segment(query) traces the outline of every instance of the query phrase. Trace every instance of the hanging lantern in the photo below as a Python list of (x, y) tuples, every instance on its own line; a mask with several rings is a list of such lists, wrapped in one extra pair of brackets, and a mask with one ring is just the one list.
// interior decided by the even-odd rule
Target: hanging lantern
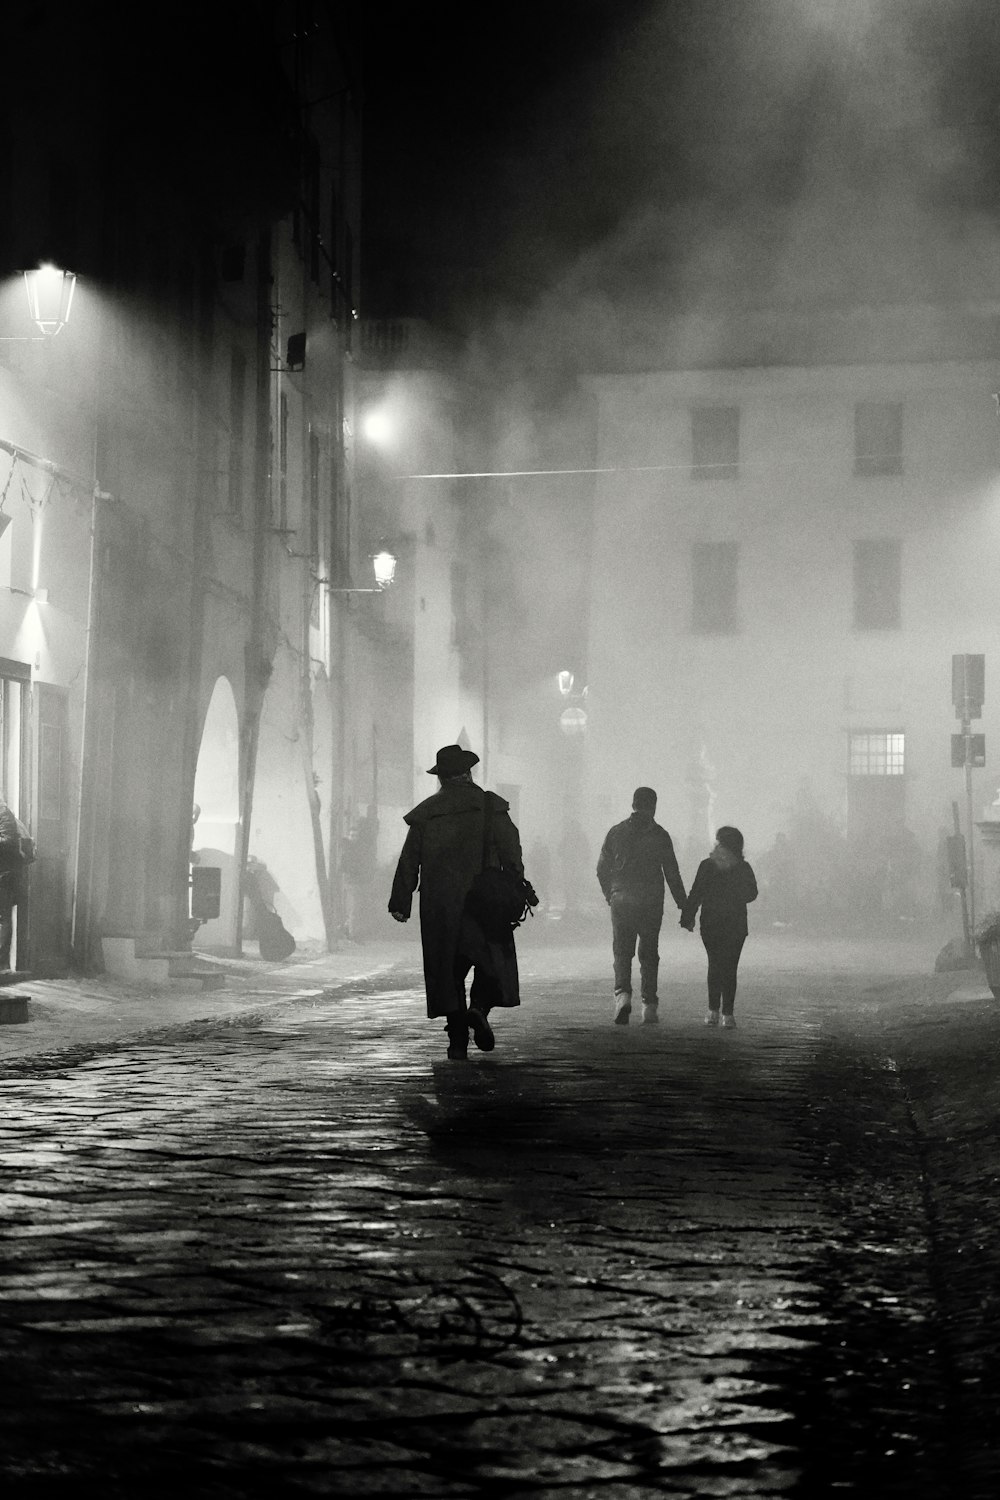
[(68, 323), (76, 281), (76, 275), (46, 263), (32, 271), (24, 271), (24, 277), (30, 316), (43, 335), (54, 336)]
[(379, 589), (384, 589), (391, 585), (394, 578), (397, 561), (396, 556), (386, 547), (382, 547), (372, 558), (376, 584)]

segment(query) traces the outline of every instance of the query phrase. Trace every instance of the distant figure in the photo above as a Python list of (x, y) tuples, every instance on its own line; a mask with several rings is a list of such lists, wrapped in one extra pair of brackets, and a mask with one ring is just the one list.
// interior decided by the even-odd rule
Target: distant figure
[(527, 853), (527, 866), (532, 871), (533, 883), (539, 896), (539, 905), (536, 911), (540, 914), (549, 906), (551, 899), (552, 859), (547, 845), (541, 838), (536, 838), (532, 843)]
[(747, 906), (758, 894), (754, 872), (743, 856), (744, 840), (740, 829), (724, 825), (717, 830), (715, 847), (699, 866), (693, 885), (681, 912), (680, 925), (693, 932), (697, 910), (701, 908), (700, 931), (708, 958), (708, 1009), (705, 1019), (706, 1025), (718, 1026), (721, 1006), (722, 1024), (725, 1029), (736, 1029), (734, 1010), (739, 959), (748, 933)]
[(6, 802), (0, 797), (0, 972), (10, 972), (13, 931), (13, 908), (23, 899), (25, 892), (25, 874), (27, 863), (25, 844), (31, 842), (26, 830)]
[(590, 846), (585, 833), (578, 819), (572, 818), (566, 825), (558, 845), (564, 899), (563, 918), (571, 918), (580, 913), (584, 874), (591, 861)]
[[(410, 919), (413, 893), (419, 883), (421, 939), (428, 1017), (445, 1019), (449, 1043), (446, 1056), (453, 1061), (467, 1061), (469, 1034), (479, 1049), (491, 1052), (496, 1042), (488, 1017), (492, 1008), (519, 1006), (519, 981), (513, 937), (503, 943), (488, 939), (479, 924), (465, 912), (466, 896), (483, 865), (484, 813), (488, 798), (492, 806), (487, 864), (524, 875), (519, 835), (503, 798), (474, 784), (470, 769), (480, 761), (475, 753), (455, 744), (442, 747), (428, 773), (439, 778), (439, 789), (404, 816), (409, 829), (398, 861), (388, 905), (390, 915), (400, 923)], [(473, 977), (467, 1003), (466, 978), (471, 968)]]
[(679, 909), (686, 900), (670, 834), (655, 821), (657, 794), (651, 787), (638, 787), (633, 794), (631, 817), (611, 828), (605, 838), (598, 861), (597, 878), (611, 911), (614, 972), (614, 1023), (627, 1026), (631, 1015), (632, 963), (638, 945), (643, 1024), (652, 1024), (658, 1021), (658, 940), (661, 927), (666, 883)]

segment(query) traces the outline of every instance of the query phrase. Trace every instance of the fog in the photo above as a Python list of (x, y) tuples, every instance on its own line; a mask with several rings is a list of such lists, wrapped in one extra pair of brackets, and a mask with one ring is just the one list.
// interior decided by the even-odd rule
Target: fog
[[(483, 627), (461, 669), (451, 640), (440, 705), (416, 702), (401, 647), (380, 692), (378, 673), (423, 608), (447, 636), (453, 601), (443, 542), (425, 593), (406, 575), (377, 617), (360, 598), (343, 607), (359, 646), (351, 661), (312, 603), (316, 585), (298, 530), (309, 479), (305, 439), (285, 457), (256, 445), (259, 407), (235, 417), (234, 370), (258, 359), (262, 287), (268, 286), (273, 374), (308, 315), (288, 184), (300, 166), (286, 98), (262, 100), (269, 74), (249, 41), (223, 79), (212, 70), (232, 13), (221, 7), (202, 56), (177, 31), (159, 68), (138, 46), (109, 126), (68, 50), (59, 54), (53, 105), (11, 161), (21, 203), (7, 252), (21, 257), (55, 197), (83, 256), (73, 323), (48, 347), (3, 345), (0, 438), (59, 467), (63, 480), (11, 452), (0, 474), (25, 521), (3, 543), (26, 582), (9, 613), (36, 673), (69, 689), (72, 734), (82, 737), (88, 650), (101, 635), (100, 691), (110, 705), (126, 664), (135, 686), (135, 745), (161, 744), (196, 677), (201, 699), (158, 806), (141, 756), (124, 754), (117, 820), (134, 845), (173, 821), (186, 837), (191, 775), (206, 804), (201, 831), (236, 861), (240, 797), (248, 794), (244, 713), (261, 709), (262, 748), (250, 850), (276, 870), (290, 922), (317, 938), (338, 841), (377, 795), (396, 817), (437, 744), (490, 726), (482, 774), (517, 791), (526, 845), (575, 850), (572, 866), (590, 872), (606, 828), (627, 814), (635, 785), (654, 785), (689, 881), (721, 821), (739, 826), (768, 891), (766, 921), (856, 931), (956, 918), (941, 851), (964, 780), (949, 764), (951, 654), (996, 651), (990, 601), (998, 526), (994, 405), (1000, 13), (986, 0), (597, 0), (513, 12), (484, 63), (474, 7), (449, 8), (399, 68), (411, 91), (372, 122), (372, 158), (344, 151), (338, 172), (370, 171), (360, 305), (367, 317), (422, 317), (442, 340), (448, 389), (405, 367), (381, 392), (402, 427), (425, 425), (436, 400), (446, 419), (432, 442), (388, 455), (388, 475), (365, 469), (364, 361), (353, 348), (345, 410), (338, 407), (338, 325), (310, 328), (304, 395), (290, 378), (293, 430), (306, 432), (314, 397), (358, 472), (353, 568), (395, 524), (406, 547), (435, 551), (433, 504), (451, 519), (439, 531), (473, 576)], [(105, 507), (118, 584), (141, 558), (142, 607), (89, 620), (91, 506)], [(112, 915), (159, 900), (133, 862), (108, 860)], [(1000, 726), (986, 690), (987, 767), (974, 775), (973, 820), (995, 804)], [(39, 165), (73, 139), (80, 161), (76, 193), (62, 201)], [(200, 763), (198, 734), (219, 683), (245, 683), (217, 727)], [(270, 580), (243, 524), (267, 489)], [(118, 193), (113, 224), (83, 212), (105, 169)], [(278, 221), (272, 282), (257, 281), (256, 235)], [(31, 117), (33, 81), (18, 77), (7, 106), (11, 121)], [(1000, 878), (980, 849), (976, 874), (999, 905)], [(14, 329), (21, 286), (4, 283), (0, 315)], [(346, 684), (359, 695), (354, 716), (335, 711)], [(553, 876), (556, 906), (573, 905), (565, 877)], [(86, 52), (87, 16), (79, 16), (70, 43)], [(307, 678), (316, 722), (299, 723)], [(281, 422), (277, 380), (269, 394), (271, 426)]]
[[(460, 310), (472, 323), (470, 370), (502, 371), (504, 422), (477, 468), (496, 468), (494, 525), (515, 561), (504, 652), (513, 665), (506, 707), (528, 717), (561, 666), (588, 685), (583, 744), (547, 750), (556, 786), (540, 830), (552, 846), (577, 816), (593, 849), (610, 823), (626, 815), (634, 785), (653, 783), (689, 879), (721, 820), (740, 825), (769, 885), (766, 920), (851, 931), (910, 930), (922, 920), (953, 924), (957, 910), (941, 855), (963, 780), (946, 759), (954, 720), (948, 685), (951, 652), (991, 647), (989, 542), (995, 540), (995, 445), (989, 364), (995, 357), (997, 97), (1000, 16), (983, 3), (704, 2), (627, 7), (595, 46), (528, 99), (496, 152), (484, 217), (503, 226), (486, 253), (491, 295)], [(899, 617), (869, 634), (858, 622), (859, 548), (883, 537), (902, 550)], [(868, 481), (856, 477), (856, 402), (903, 406), (902, 472)], [(739, 409), (738, 464), (725, 483), (692, 473), (691, 407)], [(905, 775), (869, 775), (870, 735), (905, 734)], [(691, 616), (698, 588), (734, 593), (732, 619), (700, 626)], [(989, 768), (975, 783), (975, 818), (984, 817), (997, 789)], [(722, 572), (697, 579), (699, 559)]]

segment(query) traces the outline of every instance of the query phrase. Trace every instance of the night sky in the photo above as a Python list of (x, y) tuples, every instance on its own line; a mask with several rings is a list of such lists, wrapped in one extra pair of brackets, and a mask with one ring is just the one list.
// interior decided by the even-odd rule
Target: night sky
[[(333, 2), (326, 11), (328, 31), (347, 42), (364, 103), (363, 309), (370, 315), (419, 314), (465, 331), (495, 323), (532, 328), (537, 342), (570, 340), (612, 308), (643, 319), (663, 307), (761, 306), (992, 296), (998, 283), (995, 219), (1000, 189), (1000, 7), (995, 0), (543, 0), (492, 7), (471, 3)], [(52, 140), (55, 157), (105, 149), (85, 138), (88, 116), (104, 132), (132, 205), (155, 224), (193, 209), (226, 239), (286, 211), (295, 130), (237, 0), (198, 6), (181, 0), (147, 27), (106, 26), (106, 6), (27, 1), (6, 20), (11, 58), (0, 108)], [(18, 265), (21, 206), (3, 235), (5, 258)], [(601, 351), (590, 346), (576, 353), (591, 364)]]
[(989, 0), (544, 0), (536, 6), (382, 5), (369, 18), (365, 36), (366, 306), (370, 313), (420, 313), (464, 326), (499, 316), (524, 321), (561, 298), (567, 317), (595, 300), (632, 308), (836, 303), (987, 295), (995, 288), (994, 217), (1000, 173), (1000, 8)]

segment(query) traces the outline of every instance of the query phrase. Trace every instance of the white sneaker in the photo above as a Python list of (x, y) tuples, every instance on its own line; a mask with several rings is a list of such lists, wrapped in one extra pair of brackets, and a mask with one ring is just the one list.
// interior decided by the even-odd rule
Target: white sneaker
[(705, 1017), (705, 1026), (717, 1026), (719, 1022), (719, 1012), (714, 1010), (709, 1010)]
[(722, 1016), (722, 1023), (723, 1029), (737, 1029), (735, 1019), (732, 1014), (727, 1014)]
[(658, 1024), (658, 1002), (655, 1001), (650, 1003), (643, 1002), (642, 1009), (642, 1025)]
[(627, 993), (623, 993), (615, 995), (615, 1003), (614, 1024), (621, 1025), (628, 1025), (631, 1012), (631, 995)]

